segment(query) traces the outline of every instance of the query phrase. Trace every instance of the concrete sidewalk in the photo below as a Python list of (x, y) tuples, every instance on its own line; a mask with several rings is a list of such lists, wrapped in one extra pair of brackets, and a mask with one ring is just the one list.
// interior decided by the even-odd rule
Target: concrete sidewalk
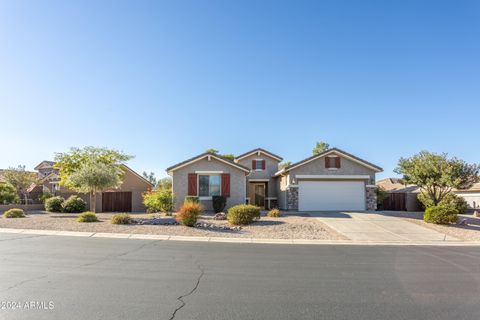
[(367, 239), (363, 236), (355, 236), (356, 239), (346, 240), (319, 240), (297, 239), (272, 239), (250, 238), (201, 237), (142, 234), (108, 233), (82, 232), (70, 231), (43, 230), (0, 228), (0, 233), (20, 234), (25, 235), (50, 236), (85, 237), (94, 238), (111, 238), (141, 240), (183, 241), (206, 242), (216, 243), (220, 242), (227, 243), (284, 244), (291, 244), (296, 245), (300, 244), (317, 245), (375, 245), (412, 246), (480, 246), (480, 242), (476, 241), (463, 241), (456, 239), (433, 237), (429, 239), (420, 240), (394, 239), (386, 237), (380, 237), (376, 240), (371, 237)]
[(359, 213), (353, 212), (332, 214), (331, 216), (324, 214), (310, 214), (314, 217), (327, 225), (331, 228), (344, 235), (353, 241), (394, 242), (440, 241), (447, 241), (459, 242), (463, 241), (453, 237), (439, 232), (407, 221), (400, 218), (381, 214), (382, 213), (363, 212)]

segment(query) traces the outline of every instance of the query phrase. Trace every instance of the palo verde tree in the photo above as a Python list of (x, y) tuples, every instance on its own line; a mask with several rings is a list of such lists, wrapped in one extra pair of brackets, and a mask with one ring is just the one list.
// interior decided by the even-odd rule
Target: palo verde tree
[(329, 149), (330, 147), (330, 145), (326, 142), (322, 141), (318, 141), (312, 151), (313, 155), (315, 155), (323, 152)]
[(219, 154), (219, 150), (213, 149), (214, 148), (209, 148), (204, 152), (214, 154), (232, 161), (236, 158), (235, 157), (233, 154)]
[(60, 184), (72, 190), (82, 193), (88, 193), (90, 196), (90, 210), (96, 212), (96, 194), (110, 188), (116, 188), (122, 183), (124, 175), (122, 168), (123, 163), (133, 157), (119, 151), (110, 149), (93, 147), (89, 146), (82, 149), (78, 148), (71, 148), (69, 152), (65, 153), (57, 153), (55, 157), (56, 162), (55, 167), (59, 169)]
[(406, 184), (414, 184), (421, 188), (422, 192), (432, 200), (434, 205), (438, 205), (444, 198), (448, 194), (454, 189), (468, 189), (479, 180), (479, 175), (480, 166), (477, 164), (469, 164), (462, 160), (455, 158), (448, 158), (447, 153), (439, 154), (433, 153), (426, 151), (422, 151), (409, 158), (401, 158), (395, 171), (398, 174), (402, 174)]

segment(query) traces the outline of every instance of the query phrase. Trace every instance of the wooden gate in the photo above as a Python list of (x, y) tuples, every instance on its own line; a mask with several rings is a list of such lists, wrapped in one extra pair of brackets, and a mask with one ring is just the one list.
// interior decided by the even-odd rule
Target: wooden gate
[(383, 200), (383, 210), (402, 211), (406, 211), (406, 194), (404, 193), (389, 193), (387, 198)]
[(102, 212), (132, 212), (132, 192), (104, 192), (102, 195)]

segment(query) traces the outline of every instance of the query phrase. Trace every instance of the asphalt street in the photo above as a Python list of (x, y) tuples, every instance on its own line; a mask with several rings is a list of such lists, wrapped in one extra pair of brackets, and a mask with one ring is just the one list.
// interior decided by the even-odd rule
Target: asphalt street
[(250, 244), (189, 242), (49, 236), (10, 234), (0, 234), (0, 319), (252, 319), (355, 319), (359, 320), (386, 319), (480, 319), (480, 247), (361, 246)]

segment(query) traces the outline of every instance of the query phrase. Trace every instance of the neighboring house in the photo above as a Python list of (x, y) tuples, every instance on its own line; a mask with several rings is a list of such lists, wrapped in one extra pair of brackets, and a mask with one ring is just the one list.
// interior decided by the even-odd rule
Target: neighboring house
[(238, 156), (232, 161), (210, 153), (204, 153), (175, 165), (167, 168), (168, 174), (172, 176), (176, 209), (180, 206), (186, 196), (198, 196), (200, 201), (204, 204), (207, 210), (212, 210), (212, 195), (224, 195), (227, 199), (227, 208), (237, 204), (250, 203), (265, 208), (278, 207), (283, 210), (304, 211), (347, 210), (376, 210), (375, 174), (382, 171), (381, 168), (341, 150), (334, 148), (308, 158), (279, 170), (278, 165), (283, 158), (260, 147)]
[[(106, 191), (97, 195), (96, 206), (97, 211), (102, 212), (136, 212), (145, 211), (142, 194), (147, 191), (151, 190), (153, 186), (150, 182), (125, 165), (121, 165), (125, 173), (124, 179), (119, 188)], [(89, 194), (79, 194), (60, 186), (60, 181), (58, 171), (54, 166), (55, 162), (49, 161), (43, 161), (34, 168), (37, 170), (43, 192), (48, 192), (66, 198), (73, 194), (77, 194), (87, 202), (87, 208), (89, 208)]]
[(475, 183), (471, 188), (464, 190), (454, 190), (453, 192), (458, 195), (464, 198), (471, 209), (480, 209), (480, 183)]

